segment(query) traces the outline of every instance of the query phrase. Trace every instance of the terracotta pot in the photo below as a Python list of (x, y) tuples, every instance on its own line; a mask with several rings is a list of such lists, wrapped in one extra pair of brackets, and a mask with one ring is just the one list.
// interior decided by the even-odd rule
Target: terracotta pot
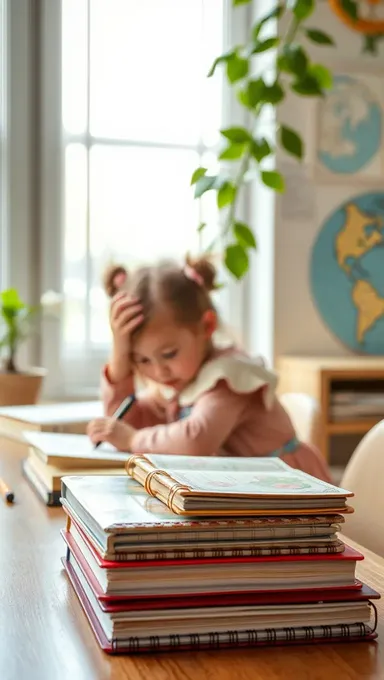
[(27, 371), (15, 373), (5, 372), (0, 371), (0, 406), (15, 405), (29, 405), (34, 404), (38, 401), (43, 381), (47, 373), (46, 369), (38, 367), (33, 367)]

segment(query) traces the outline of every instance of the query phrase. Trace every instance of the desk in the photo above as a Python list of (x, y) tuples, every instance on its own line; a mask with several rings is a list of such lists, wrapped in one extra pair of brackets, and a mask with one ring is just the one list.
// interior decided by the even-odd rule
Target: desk
[[(17, 504), (9, 506), (0, 501), (0, 680), (215, 680), (355, 680), (384, 678), (384, 601), (378, 601), (379, 623), (379, 643), (365, 643), (255, 649), (150, 655), (138, 657), (109, 657), (99, 649), (75, 595), (61, 568), (60, 558), (64, 553), (63, 543), (58, 531), (64, 526), (64, 514), (60, 508), (49, 509), (44, 506), (20, 475), (20, 462), (25, 455), (24, 446), (0, 440), (0, 474), (16, 492)], [(366, 558), (358, 568), (358, 576), (380, 592), (384, 592), (384, 560), (366, 550), (362, 550)]]

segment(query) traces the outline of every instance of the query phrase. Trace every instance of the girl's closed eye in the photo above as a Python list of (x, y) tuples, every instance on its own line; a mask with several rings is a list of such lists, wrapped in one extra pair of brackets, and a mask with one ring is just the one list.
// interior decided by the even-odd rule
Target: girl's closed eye
[(134, 355), (133, 360), (136, 365), (142, 364), (143, 365), (147, 365), (150, 363), (150, 359), (148, 357), (142, 356)]
[(178, 349), (172, 349), (174, 350), (167, 351), (162, 354), (163, 359), (167, 360), (171, 360), (175, 358), (176, 357), (178, 353)]

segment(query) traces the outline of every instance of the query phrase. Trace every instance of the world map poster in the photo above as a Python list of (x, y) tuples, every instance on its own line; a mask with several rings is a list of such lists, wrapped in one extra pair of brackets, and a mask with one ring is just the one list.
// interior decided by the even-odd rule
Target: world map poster
[(342, 343), (356, 352), (374, 355), (384, 355), (384, 192), (371, 192), (357, 195), (348, 199), (332, 210), (321, 224), (312, 249), (310, 265), (310, 282), (312, 298), (324, 323)]

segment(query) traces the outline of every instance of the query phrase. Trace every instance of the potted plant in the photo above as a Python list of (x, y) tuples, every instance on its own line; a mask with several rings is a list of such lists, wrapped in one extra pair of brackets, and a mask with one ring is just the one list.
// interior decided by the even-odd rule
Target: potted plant
[(34, 404), (38, 400), (46, 370), (40, 367), (33, 367), (23, 370), (19, 367), (17, 354), (20, 346), (31, 334), (38, 316), (40, 312), (46, 313), (57, 316), (61, 306), (61, 296), (52, 291), (46, 292), (42, 297), (39, 305), (30, 305), (24, 302), (15, 288), (10, 288), (0, 292), (0, 352), (2, 356), (0, 371), (0, 405), (19, 405)]

